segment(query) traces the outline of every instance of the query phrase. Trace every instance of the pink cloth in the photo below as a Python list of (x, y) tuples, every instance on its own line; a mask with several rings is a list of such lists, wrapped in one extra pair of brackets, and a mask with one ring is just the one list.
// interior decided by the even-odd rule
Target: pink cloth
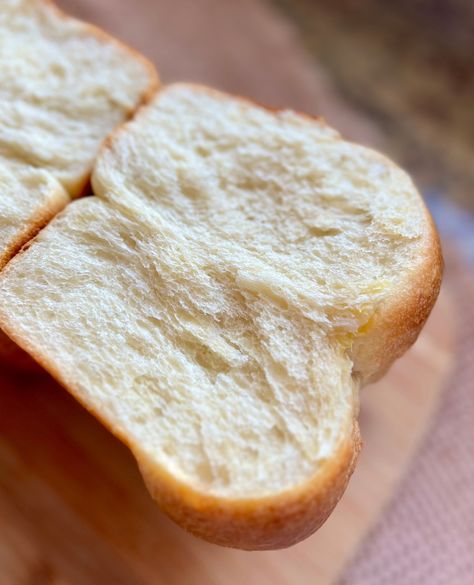
[(449, 388), (445, 391), (441, 405), (432, 427), (393, 501), (358, 552), (356, 557), (347, 569), (339, 585), (474, 585), (474, 279), (463, 264), (455, 263), (449, 254), (445, 277), (453, 295), (458, 314), (457, 362)]

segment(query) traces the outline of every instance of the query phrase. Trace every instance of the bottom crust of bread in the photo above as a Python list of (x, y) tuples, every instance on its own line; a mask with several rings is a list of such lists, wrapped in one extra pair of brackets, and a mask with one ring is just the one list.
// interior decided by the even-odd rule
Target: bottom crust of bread
[(298, 543), (314, 533), (327, 519), (343, 494), (355, 467), (356, 460), (361, 448), (361, 442), (358, 424), (354, 419), (351, 434), (342, 442), (339, 450), (312, 479), (293, 489), (271, 497), (239, 500), (217, 498), (191, 490), (188, 485), (180, 484), (175, 478), (159, 469), (142, 453), (135, 453), (139, 467), (149, 491), (164, 512), (188, 532), (215, 544), (240, 549), (257, 551), (281, 549)]

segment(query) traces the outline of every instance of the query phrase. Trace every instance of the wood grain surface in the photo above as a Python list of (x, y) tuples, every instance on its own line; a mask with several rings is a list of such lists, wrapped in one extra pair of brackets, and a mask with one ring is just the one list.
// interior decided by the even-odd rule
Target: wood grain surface
[[(235, 585), (332, 584), (378, 516), (405, 471), (431, 419), (451, 364), (453, 317), (448, 294), (443, 294), (416, 346), (397, 363), (386, 378), (363, 392), (361, 418), (364, 449), (345, 497), (324, 527), (310, 539), (286, 551), (249, 553), (220, 548), (192, 538), (161, 514), (147, 493), (134, 461), (126, 449), (45, 374), (10, 375), (0, 370), (0, 585), (139, 585)], [(294, 31), (265, 3), (255, 0), (224, 2), (217, 0), (133, 0), (62, 0), (61, 7), (102, 26), (149, 55), (158, 66), (163, 80), (194, 80), (208, 83), (277, 106), (288, 106), (324, 116), (350, 138), (383, 148), (383, 136), (375, 126), (347, 105), (329, 81), (324, 71), (311, 62), (299, 45)]]

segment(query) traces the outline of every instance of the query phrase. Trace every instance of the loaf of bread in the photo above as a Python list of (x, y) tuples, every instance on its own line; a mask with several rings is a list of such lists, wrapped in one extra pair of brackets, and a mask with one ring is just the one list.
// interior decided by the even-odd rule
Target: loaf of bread
[(380, 154), (347, 142), (321, 121), (289, 111), (273, 112), (239, 98), (198, 86), (178, 84), (160, 90), (152, 102), (104, 143), (91, 180), (95, 196), (70, 203), (0, 274), (0, 325), (133, 451), (150, 492), (165, 512), (190, 532), (216, 543), (247, 549), (267, 549), (288, 546), (306, 537), (321, 525), (342, 495), (354, 467), (360, 444), (357, 421), (359, 388), (382, 374), (415, 340), (437, 297), (441, 276), (441, 256), (438, 238), (430, 217), (409, 177)]
[(13, 254), (72, 198), (80, 195), (87, 186), (93, 162), (103, 139), (116, 126), (126, 120), (143, 101), (156, 89), (157, 79), (154, 67), (141, 56), (94, 27), (65, 16), (47, 0), (1, 0), (0, 12), (0, 269)]

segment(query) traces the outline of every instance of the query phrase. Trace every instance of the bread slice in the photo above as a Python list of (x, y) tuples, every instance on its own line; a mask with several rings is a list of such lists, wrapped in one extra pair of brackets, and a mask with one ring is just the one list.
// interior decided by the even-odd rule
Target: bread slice
[(0, 323), (11, 336), (132, 449), (152, 496), (171, 517), (192, 533), (216, 543), (248, 549), (267, 549), (288, 546), (308, 536), (324, 521), (344, 491), (360, 447), (357, 419), (359, 387), (375, 378), (414, 341), (437, 297), (441, 275), (441, 257), (437, 233), (418, 193), (407, 175), (378, 153), (347, 142), (321, 121), (288, 111), (271, 111), (241, 99), (194, 85), (173, 85), (161, 90), (152, 102), (105, 143), (91, 181), (96, 196), (71, 203), (0, 275)]
[(0, 12), (0, 268), (43, 225), (73, 197), (80, 195), (86, 188), (94, 160), (102, 141), (111, 130), (127, 119), (144, 100), (157, 88), (157, 79), (154, 67), (141, 56), (96, 28), (65, 16), (47, 0), (2, 0)]
[[(3, 0), (0, 8), (0, 269), (42, 227), (73, 198), (83, 193), (87, 186), (93, 163), (101, 143), (107, 134), (131, 115), (137, 107), (151, 95), (157, 86), (157, 76), (153, 66), (141, 56), (96, 28), (66, 16), (47, 0)], [(0, 361), (24, 369), (26, 361), (24, 356), (5, 335), (0, 333)]]

